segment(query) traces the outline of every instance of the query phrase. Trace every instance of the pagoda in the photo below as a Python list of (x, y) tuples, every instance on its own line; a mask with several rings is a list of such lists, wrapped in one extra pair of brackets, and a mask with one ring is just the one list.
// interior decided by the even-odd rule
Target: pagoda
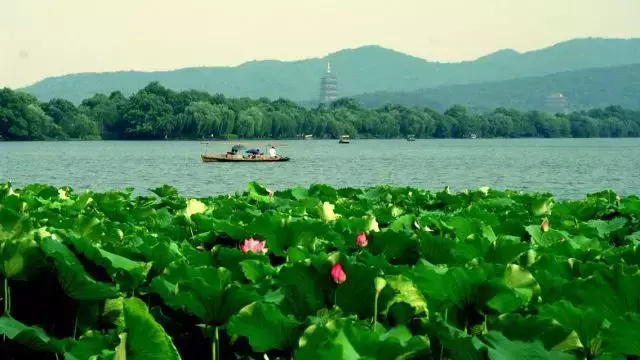
[(564, 94), (560, 93), (550, 93), (545, 99), (544, 103), (545, 111), (556, 113), (560, 113), (569, 114), (569, 100)]
[(331, 65), (328, 61), (326, 71), (321, 79), (320, 98), (320, 103), (328, 103), (333, 101), (338, 98), (337, 87), (337, 79), (335, 75), (331, 71)]

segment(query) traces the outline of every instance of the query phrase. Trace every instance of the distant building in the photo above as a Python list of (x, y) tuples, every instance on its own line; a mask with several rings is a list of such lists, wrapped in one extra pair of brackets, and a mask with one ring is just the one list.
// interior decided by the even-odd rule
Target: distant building
[(560, 113), (569, 114), (569, 102), (568, 98), (561, 93), (550, 93), (545, 99), (544, 105), (545, 109), (544, 110), (548, 112), (555, 113)]
[(321, 79), (320, 94), (320, 103), (328, 103), (333, 101), (338, 98), (337, 85), (337, 79), (335, 75), (331, 71), (331, 65), (328, 61), (326, 71)]

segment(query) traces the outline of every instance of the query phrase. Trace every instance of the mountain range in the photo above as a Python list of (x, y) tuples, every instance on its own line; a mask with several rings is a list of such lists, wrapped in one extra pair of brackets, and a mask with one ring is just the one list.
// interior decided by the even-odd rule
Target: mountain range
[[(74, 74), (47, 78), (23, 89), (44, 101), (54, 98), (63, 98), (77, 103), (97, 93), (109, 93), (118, 89), (127, 95), (135, 92), (154, 80), (174, 90), (186, 90), (190, 89), (223, 94), (230, 97), (252, 97), (285, 98), (299, 102), (312, 101), (318, 98), (320, 79), (329, 60), (333, 72), (338, 78), (339, 96), (360, 98), (364, 103), (383, 103), (392, 101), (417, 105), (428, 103), (466, 103), (479, 107), (488, 107), (502, 103), (513, 103), (520, 107), (533, 106), (525, 95), (537, 91), (539, 99), (553, 92), (565, 92), (573, 99), (573, 93), (587, 93), (609, 95), (608, 87), (617, 85), (627, 92), (640, 91), (637, 78), (627, 85), (625, 73), (638, 75), (638, 68), (630, 65), (640, 64), (640, 39), (618, 39), (584, 38), (562, 42), (546, 48), (521, 53), (508, 49), (501, 50), (474, 60), (452, 63), (433, 62), (374, 45), (338, 51), (325, 57), (294, 61), (263, 60), (247, 62), (235, 67), (204, 67), (152, 72), (128, 71)], [(503, 101), (514, 85), (523, 95), (520, 100)], [(616, 80), (607, 80), (608, 73), (615, 74)], [(600, 90), (588, 89), (595, 82)]]
[(627, 65), (576, 70), (536, 77), (528, 77), (502, 81), (471, 84), (442, 86), (411, 91), (395, 92), (376, 92), (357, 95), (352, 97), (366, 107), (379, 107), (389, 104), (409, 106), (428, 107), (438, 111), (443, 111), (456, 104), (461, 104), (478, 111), (492, 110), (499, 107), (512, 108), (523, 110), (539, 110), (555, 112), (582, 110), (594, 108), (603, 108), (614, 104), (631, 109), (640, 109), (640, 64)]

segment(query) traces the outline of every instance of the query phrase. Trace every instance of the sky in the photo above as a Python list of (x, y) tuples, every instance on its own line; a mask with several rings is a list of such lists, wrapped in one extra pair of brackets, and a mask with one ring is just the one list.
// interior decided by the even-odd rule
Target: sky
[(166, 70), (195, 66), (234, 66), (247, 61), (268, 59), (291, 60), (325, 56), (338, 50), (366, 45), (378, 45), (434, 61), (454, 61), (471, 60), (500, 49), (510, 48), (523, 52), (546, 47), (572, 38), (601, 37), (623, 38), (640, 37), (640, 0), (250, 0), (108, 0), (0, 0), (0, 87), (22, 87), (47, 77), (74, 73), (125, 70)]

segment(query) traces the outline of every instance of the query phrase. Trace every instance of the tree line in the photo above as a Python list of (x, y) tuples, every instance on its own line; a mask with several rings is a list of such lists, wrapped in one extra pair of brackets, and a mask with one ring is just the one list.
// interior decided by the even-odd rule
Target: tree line
[(228, 98), (223, 95), (196, 91), (174, 91), (154, 81), (128, 98), (117, 90), (109, 95), (97, 94), (83, 101), (77, 106), (63, 98), (40, 102), (30, 94), (5, 88), (0, 91), (0, 140), (57, 140), (80, 139), (135, 140), (229, 138), (294, 138), (309, 134), (317, 138), (337, 138), (342, 135), (360, 138), (398, 138), (410, 135), (420, 138), (463, 138), (475, 136), (483, 138), (506, 137), (640, 137), (640, 112), (616, 106), (562, 114), (501, 108), (488, 112), (476, 113), (461, 105), (455, 105), (441, 113), (428, 108), (387, 105), (374, 109), (363, 108), (357, 100), (344, 98), (309, 109), (285, 99), (278, 100), (241, 98)]

